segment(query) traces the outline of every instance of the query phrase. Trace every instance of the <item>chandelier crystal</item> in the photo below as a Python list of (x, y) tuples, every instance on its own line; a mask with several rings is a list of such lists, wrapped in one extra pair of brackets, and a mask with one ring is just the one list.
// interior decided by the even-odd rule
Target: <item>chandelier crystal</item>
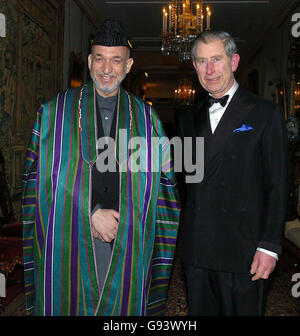
[(203, 1), (195, 0), (173, 0), (169, 4), (168, 8), (163, 8), (162, 37), (162, 46), (161, 50), (164, 55), (178, 55), (180, 61), (183, 62), (191, 60), (191, 52), (192, 45), (198, 34), (205, 30), (210, 30), (211, 11), (209, 6), (203, 7)]

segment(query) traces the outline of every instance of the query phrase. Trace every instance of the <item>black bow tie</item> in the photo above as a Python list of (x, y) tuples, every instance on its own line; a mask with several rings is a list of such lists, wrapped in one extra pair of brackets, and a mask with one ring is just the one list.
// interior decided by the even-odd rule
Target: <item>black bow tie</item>
[(213, 104), (217, 103), (220, 103), (223, 108), (226, 104), (228, 100), (229, 96), (230, 95), (226, 95), (220, 98), (215, 98), (211, 96), (210, 95), (208, 102), (209, 102), (209, 106), (210, 108)]

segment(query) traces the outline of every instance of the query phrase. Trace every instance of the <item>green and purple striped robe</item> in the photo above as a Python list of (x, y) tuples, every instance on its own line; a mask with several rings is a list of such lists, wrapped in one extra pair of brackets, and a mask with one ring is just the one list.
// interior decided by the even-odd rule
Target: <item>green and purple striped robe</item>
[[(24, 260), (26, 305), (28, 314), (43, 315), (161, 315), (165, 312), (167, 291), (174, 253), (178, 228), (180, 208), (171, 158), (170, 146), (164, 135), (161, 123), (153, 109), (141, 100), (120, 88), (118, 98), (117, 139), (115, 152), (120, 172), (120, 214), (118, 234), (115, 240), (110, 265), (103, 290), (100, 292), (98, 287), (94, 247), (94, 239), (91, 233), (90, 208), (91, 196), (91, 173), (97, 157), (96, 146), (96, 124), (95, 91), (92, 81), (82, 88), (68, 90), (58, 95), (40, 108), (35, 122), (25, 164), (23, 199), (22, 203), (23, 215)], [(148, 169), (135, 172), (126, 169), (136, 157), (131, 154), (137, 150), (126, 147), (132, 138), (137, 136), (142, 137), (146, 145), (140, 147), (139, 154)], [(122, 133), (122, 138), (118, 136), (120, 129), (127, 131)]]

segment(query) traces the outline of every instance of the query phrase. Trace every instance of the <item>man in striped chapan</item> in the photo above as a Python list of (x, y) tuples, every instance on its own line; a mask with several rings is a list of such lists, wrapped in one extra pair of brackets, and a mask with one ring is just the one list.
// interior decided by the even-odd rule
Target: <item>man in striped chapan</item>
[(28, 149), (25, 167), (22, 209), (23, 215), (24, 260), (26, 305), (28, 314), (47, 315), (161, 315), (165, 313), (167, 291), (176, 242), (180, 209), (168, 139), (164, 135), (163, 127), (155, 111), (145, 102), (124, 90), (120, 85), (133, 64), (130, 54), (131, 45), (118, 21), (106, 20), (101, 25), (96, 35), (88, 61), (92, 81), (80, 88), (71, 89), (59, 94), (39, 108)]

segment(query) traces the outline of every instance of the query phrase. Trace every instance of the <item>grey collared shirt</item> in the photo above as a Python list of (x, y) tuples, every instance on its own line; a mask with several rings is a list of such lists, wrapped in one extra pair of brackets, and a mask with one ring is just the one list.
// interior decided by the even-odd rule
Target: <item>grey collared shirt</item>
[(97, 100), (103, 128), (104, 134), (106, 137), (110, 135), (110, 133), (114, 116), (115, 108), (117, 99), (117, 95), (109, 97), (103, 97), (97, 93)]

